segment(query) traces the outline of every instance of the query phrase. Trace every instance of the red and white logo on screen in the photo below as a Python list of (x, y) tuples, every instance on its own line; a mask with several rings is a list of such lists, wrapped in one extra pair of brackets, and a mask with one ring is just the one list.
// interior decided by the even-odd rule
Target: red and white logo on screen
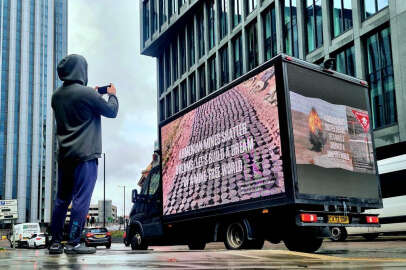
[(352, 110), (353, 113), (357, 119), (359, 121), (365, 132), (368, 132), (369, 130), (369, 123), (370, 125), (369, 117), (367, 113), (361, 112), (354, 110)]

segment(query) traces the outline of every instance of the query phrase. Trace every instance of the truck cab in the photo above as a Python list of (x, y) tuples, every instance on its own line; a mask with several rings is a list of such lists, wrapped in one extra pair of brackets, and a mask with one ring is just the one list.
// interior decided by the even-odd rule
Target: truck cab
[(132, 249), (147, 249), (148, 245), (145, 239), (156, 239), (162, 236), (162, 230), (161, 215), (162, 208), (161, 197), (160, 170), (160, 166), (154, 166), (151, 170), (145, 180), (142, 183), (141, 190), (138, 194), (137, 188), (132, 191), (132, 198), (133, 206), (130, 215), (130, 222), (127, 228), (126, 237), (125, 241), (131, 244)]

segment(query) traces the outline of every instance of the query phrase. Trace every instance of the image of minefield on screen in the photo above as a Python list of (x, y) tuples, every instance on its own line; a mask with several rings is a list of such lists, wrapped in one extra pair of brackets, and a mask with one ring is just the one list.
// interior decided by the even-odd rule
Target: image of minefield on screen
[(375, 174), (375, 162), (373, 152), (373, 148), (370, 131), (369, 115), (367, 111), (343, 105), (336, 105), (317, 98), (310, 98), (290, 91), (290, 98), (296, 158), (296, 164), (310, 164), (325, 168), (339, 168), (354, 172), (363, 173)]
[(161, 129), (163, 194), (163, 209), (164, 215), (169, 215), (221, 205), (279, 194), (285, 192), (280, 143), (280, 136), (274, 68), (271, 67), (246, 81), (212, 99), (164, 126)]

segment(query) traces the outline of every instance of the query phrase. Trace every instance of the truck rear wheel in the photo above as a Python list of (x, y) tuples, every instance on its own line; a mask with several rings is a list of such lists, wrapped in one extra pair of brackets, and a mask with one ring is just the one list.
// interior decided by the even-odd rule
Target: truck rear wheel
[(315, 235), (309, 232), (303, 231), (297, 231), (295, 232), (290, 234), (283, 240), (285, 244), (286, 247), (291, 251), (304, 252), (308, 253), (312, 253), (316, 251), (321, 247), (323, 240), (323, 238), (319, 238)]
[(191, 241), (188, 245), (189, 249), (192, 250), (204, 250), (206, 245), (206, 242), (202, 241), (194, 240), (196, 241)]
[(248, 241), (246, 247), (248, 249), (262, 249), (264, 245), (265, 240), (262, 238), (256, 238), (258, 239), (250, 240)]
[(225, 235), (224, 242), (226, 248), (230, 250), (236, 250), (244, 248), (247, 244), (247, 236), (246, 231), (244, 225), (240, 222), (236, 222), (228, 225), (225, 231)]

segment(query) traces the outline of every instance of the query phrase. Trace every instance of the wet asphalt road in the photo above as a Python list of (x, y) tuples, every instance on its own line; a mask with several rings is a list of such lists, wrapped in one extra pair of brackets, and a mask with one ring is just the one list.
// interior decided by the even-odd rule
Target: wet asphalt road
[(346, 242), (340, 243), (325, 241), (321, 249), (315, 254), (307, 254), (287, 251), (283, 244), (273, 245), (267, 243), (263, 250), (226, 251), (221, 243), (209, 244), (205, 251), (188, 251), (187, 246), (163, 247), (156, 247), (144, 252), (135, 252), (121, 244), (114, 244), (110, 250), (100, 247), (95, 255), (49, 255), (45, 249), (37, 250), (28, 249), (6, 250), (0, 251), (0, 269), (141, 269), (153, 269), (157, 268), (170, 269), (406, 269), (406, 238), (385, 238), (370, 242), (359, 239), (352, 239)]

